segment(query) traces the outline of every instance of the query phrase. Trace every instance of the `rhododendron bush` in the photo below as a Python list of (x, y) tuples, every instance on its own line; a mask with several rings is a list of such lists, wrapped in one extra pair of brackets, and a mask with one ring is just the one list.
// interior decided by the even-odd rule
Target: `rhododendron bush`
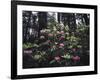
[(69, 66), (80, 66), (89, 65), (89, 60), (88, 62), (89, 58), (89, 26), (85, 25), (77, 25), (75, 30), (74, 31), (70, 29), (68, 25), (64, 25), (59, 23), (55, 21), (54, 21), (50, 23), (48, 23), (47, 28), (44, 28), (39, 31), (39, 38), (34, 39), (34, 41), (32, 42), (27, 42), (23, 43), (24, 62), (23, 64), (27, 63), (28, 64), (23, 66), (26, 68), (33, 67), (35, 68), (36, 67), (52, 67)]

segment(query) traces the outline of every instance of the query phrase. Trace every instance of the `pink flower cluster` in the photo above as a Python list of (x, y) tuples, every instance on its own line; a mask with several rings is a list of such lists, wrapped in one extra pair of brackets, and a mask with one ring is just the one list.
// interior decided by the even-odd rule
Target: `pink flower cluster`
[(32, 50), (24, 50), (24, 53), (28, 54), (32, 54)]
[(60, 61), (61, 58), (58, 56), (57, 55), (54, 59), (57, 61)]
[(64, 34), (64, 31), (59, 32), (62, 34)]
[(71, 49), (75, 52), (76, 50), (76, 48)]
[(58, 39), (61, 40), (62, 40), (66, 37), (62, 36)]
[(64, 46), (63, 42), (62, 44), (61, 42), (59, 45), (59, 48), (63, 48)]
[(59, 44), (60, 47), (64, 47), (64, 44), (62, 43)]
[(77, 61), (81, 60), (80, 59), (80, 57), (78, 56), (74, 56), (73, 55), (72, 60)]
[(52, 41), (48, 40), (47, 39), (47, 43), (50, 43)]
[(57, 31), (57, 34), (64, 34), (64, 31)]
[(54, 35), (50, 33), (49, 32), (48, 36), (51, 37)]

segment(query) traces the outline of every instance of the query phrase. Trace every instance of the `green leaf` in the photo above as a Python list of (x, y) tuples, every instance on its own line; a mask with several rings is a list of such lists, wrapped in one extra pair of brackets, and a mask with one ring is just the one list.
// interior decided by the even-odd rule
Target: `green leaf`
[(76, 47), (80, 48), (83, 46), (79, 45)]
[(66, 59), (71, 59), (71, 55), (67, 54), (63, 55), (65, 56), (61, 56)]
[(50, 65), (51, 64), (55, 63), (55, 60), (51, 60), (53, 61), (50, 61)]
[(33, 57), (35, 60), (39, 60), (41, 57), (41, 55), (36, 55)]
[(39, 45), (35, 44), (33, 44), (33, 47), (39, 47)]

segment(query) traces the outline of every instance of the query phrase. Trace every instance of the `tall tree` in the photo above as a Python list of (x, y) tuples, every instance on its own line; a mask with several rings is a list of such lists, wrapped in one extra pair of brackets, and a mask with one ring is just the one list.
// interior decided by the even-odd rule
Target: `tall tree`
[(30, 23), (32, 12), (33, 11), (24, 11), (23, 14), (23, 29), (24, 27), (23, 32), (23, 42), (27, 42), (28, 40), (29, 35), (28, 37), (29, 33), (28, 32), (30, 25), (31, 27)]
[(68, 25), (70, 30), (71, 31), (75, 31), (76, 27), (76, 21), (75, 14), (73, 13), (62, 13), (62, 19), (63, 23), (65, 26)]
[(83, 14), (83, 18), (84, 18), (86, 26), (87, 25), (89, 25), (89, 21), (88, 14)]
[(40, 36), (40, 30), (47, 27), (47, 12), (38, 12), (38, 20), (39, 26), (38, 37)]
[(61, 13), (58, 13), (58, 23), (60, 23), (61, 19)]

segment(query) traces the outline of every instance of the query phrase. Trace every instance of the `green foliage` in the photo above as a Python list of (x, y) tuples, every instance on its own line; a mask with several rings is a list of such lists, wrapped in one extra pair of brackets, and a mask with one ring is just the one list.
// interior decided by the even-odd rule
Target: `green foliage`
[[(39, 37), (44, 41), (40, 41), (40, 43), (39, 44), (35, 43), (25, 43), (23, 44), (23, 48), (30, 48), (35, 47), (36, 49), (36, 50), (33, 54), (33, 59), (39, 62), (40, 63), (47, 62), (48, 60), (48, 65), (55, 65), (53, 64), (62, 65), (70, 65), (75, 62), (76, 65), (76, 62), (75, 61), (79, 62), (77, 61), (79, 60), (81, 56), (78, 55), (81, 55), (82, 49), (84, 49), (87, 45), (88, 47), (88, 42), (87, 44), (89, 37), (89, 26), (84, 25), (78, 26), (77, 27), (75, 31), (70, 33), (70, 29), (67, 24), (66, 26), (60, 24), (55, 21), (56, 20), (51, 19), (51, 21), (49, 21), (47, 29), (43, 29), (39, 32), (41, 32), (41, 36)], [(75, 57), (73, 59), (73, 56), (79, 56), (77, 57), (79, 58)], [(51, 58), (49, 61), (49, 57)], [(88, 50), (88, 49), (89, 48), (85, 49)]]
[(62, 58), (67, 59), (71, 59), (72, 56), (68, 53), (64, 55), (63, 54)]
[(52, 64), (56, 62), (57, 61), (54, 60), (50, 61), (50, 64)]
[(24, 49), (28, 48), (32, 48), (33, 46), (33, 44), (31, 43), (24, 43), (23, 46)]

